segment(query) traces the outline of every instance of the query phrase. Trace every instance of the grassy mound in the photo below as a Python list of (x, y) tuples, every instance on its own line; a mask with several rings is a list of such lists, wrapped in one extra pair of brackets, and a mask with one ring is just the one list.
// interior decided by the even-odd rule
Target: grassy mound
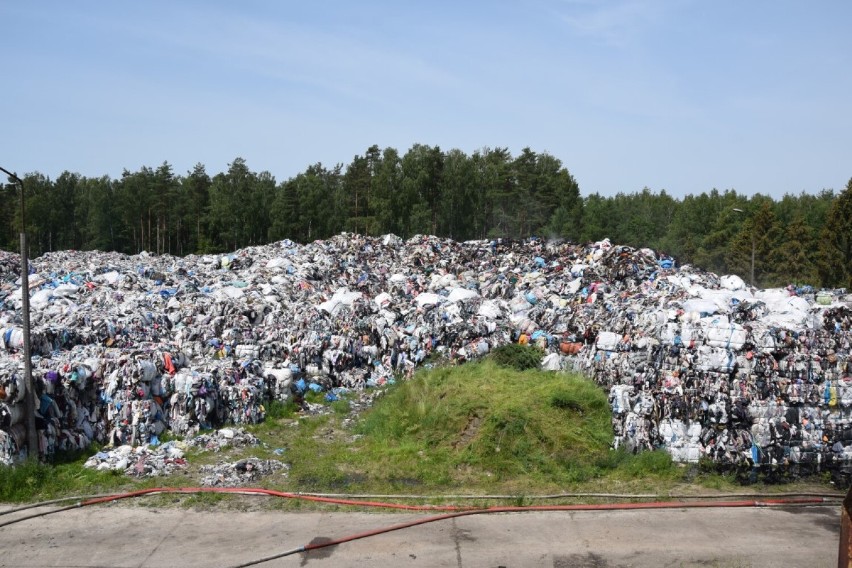
[[(521, 372), (488, 361), (420, 372), (411, 380), (391, 388), (355, 426), (356, 439), (346, 445), (329, 442), (308, 449), (298, 440), (290, 447), (291, 479), (303, 489), (410, 490), (415, 487), (431, 490), (479, 490), (529, 492), (560, 487), (596, 478), (635, 461), (635, 457), (609, 449), (612, 439), (609, 404), (603, 391), (589, 380), (570, 375), (529, 370)], [(665, 454), (666, 463), (657, 474), (666, 475), (678, 473)]]
[[(518, 372), (488, 363), (452, 368), (444, 368), (425, 373), (390, 393), (365, 419), (360, 430), (377, 449), (386, 449), (390, 454), (412, 450), (429, 454), (428, 465), (415, 469), (419, 477), (429, 477), (428, 472), (440, 464), (445, 480), (454, 470), (469, 469), (476, 475), (495, 476), (499, 481), (523, 475), (563, 476), (588, 463), (589, 457), (606, 452), (611, 441), (609, 410), (605, 395), (590, 382), (557, 374), (534, 371)], [(403, 463), (389, 463), (394, 467), (410, 467)]]

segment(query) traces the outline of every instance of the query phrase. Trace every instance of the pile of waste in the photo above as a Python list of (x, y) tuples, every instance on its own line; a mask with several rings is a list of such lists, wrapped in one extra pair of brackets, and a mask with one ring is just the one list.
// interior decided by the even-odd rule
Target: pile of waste
[[(263, 421), (268, 401), (296, 399), (305, 409), (304, 393), (357, 392), (409, 376), (419, 364), (436, 355), (459, 363), (483, 356), (496, 346), (518, 341), (544, 349), (546, 370), (577, 369), (610, 392), (616, 445), (636, 450), (665, 447), (676, 460), (694, 462), (703, 457), (734, 466), (779, 466), (815, 471), (852, 466), (852, 380), (849, 357), (852, 334), (852, 307), (845, 291), (756, 290), (735, 276), (716, 276), (649, 250), (613, 245), (608, 240), (584, 244), (540, 240), (456, 242), (423, 235), (408, 239), (345, 234), (304, 245), (283, 241), (226, 254), (182, 257), (70, 251), (47, 254), (33, 261), (30, 280), (33, 358), (41, 454), (86, 446), (93, 440), (114, 446), (147, 444), (166, 431), (190, 437), (207, 428)], [(16, 256), (3, 252), (0, 269), (0, 462), (14, 461), (25, 448), (21, 299)]]
[[(102, 470), (118, 471), (133, 477), (151, 477), (166, 476), (186, 468), (189, 464), (185, 454), (186, 450), (193, 448), (203, 451), (219, 452), (224, 449), (259, 446), (260, 442), (257, 437), (241, 428), (222, 428), (222, 429), (204, 433), (184, 441), (171, 441), (161, 444), (156, 439), (152, 443), (136, 446), (124, 445), (98, 452), (84, 463), (84, 467)], [(236, 486), (270, 474), (287, 466), (275, 460), (260, 460), (256, 458), (248, 458), (232, 464), (221, 463), (214, 466), (202, 466), (203, 485)]]
[(241, 428), (224, 428), (212, 432), (201, 434), (191, 439), (186, 442), (188, 446), (198, 448), (207, 451), (211, 451), (218, 452), (225, 448), (234, 447), (234, 448), (256, 446), (261, 443), (257, 437)]
[(146, 445), (134, 447), (127, 445), (120, 446), (110, 450), (105, 450), (97, 453), (91, 457), (84, 463), (83, 467), (123, 472), (127, 475), (135, 477), (153, 477), (169, 475), (180, 469), (184, 468), (188, 465), (184, 453), (185, 446), (178, 442), (168, 442), (157, 447), (151, 447)]
[(256, 484), (262, 477), (266, 477), (280, 471), (286, 475), (289, 470), (289, 466), (281, 461), (270, 459), (262, 459), (251, 457), (231, 463), (222, 462), (215, 465), (201, 466), (201, 485), (207, 487), (234, 487), (252, 485)]

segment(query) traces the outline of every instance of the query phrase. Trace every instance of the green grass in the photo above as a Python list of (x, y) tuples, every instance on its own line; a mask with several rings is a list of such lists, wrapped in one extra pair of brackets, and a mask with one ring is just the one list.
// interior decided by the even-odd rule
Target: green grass
[(131, 487), (141, 487), (138, 483), (119, 472), (103, 471), (85, 468), (83, 464), (90, 453), (77, 452), (57, 455), (53, 464), (40, 463), (32, 460), (13, 466), (0, 466), (0, 502), (42, 501), (67, 496), (112, 492)]
[(609, 407), (604, 392), (590, 381), (576, 376), (530, 370), (520, 372), (488, 361), (456, 367), (445, 367), (418, 373), (412, 380), (394, 385), (360, 420), (352, 433), (360, 437), (334, 441), (334, 416), (300, 423), (302, 437), (292, 441), (288, 454), (292, 464), (290, 478), (299, 490), (432, 492), (467, 491), (537, 492), (593, 480), (625, 468), (626, 476), (646, 475), (669, 478), (678, 471), (666, 454), (655, 454), (654, 459), (611, 451), (612, 434)]
[(286, 402), (282, 402), (277, 400), (273, 400), (265, 404), (266, 413), (265, 418), (267, 420), (277, 420), (283, 418), (292, 418), (297, 415), (298, 407), (292, 400)]
[(543, 351), (537, 347), (529, 345), (522, 345), (513, 343), (500, 346), (496, 348), (488, 355), (488, 359), (504, 367), (514, 368), (519, 371), (539, 368), (544, 355)]

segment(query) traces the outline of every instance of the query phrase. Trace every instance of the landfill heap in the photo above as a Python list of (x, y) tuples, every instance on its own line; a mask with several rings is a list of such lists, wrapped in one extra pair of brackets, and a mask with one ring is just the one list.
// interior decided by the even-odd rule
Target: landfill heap
[[(499, 345), (515, 342), (534, 344), (547, 351), (544, 368), (580, 370), (610, 392), (616, 445), (636, 450), (665, 447), (676, 460), (694, 462), (703, 457), (734, 466), (774, 465), (816, 471), (852, 465), (852, 381), (849, 357), (852, 334), (852, 309), (845, 291), (819, 292), (792, 289), (755, 290), (735, 276), (719, 276), (688, 266), (678, 267), (672, 259), (651, 250), (612, 245), (608, 240), (583, 245), (539, 240), (458, 242), (421, 235), (404, 242), (393, 234), (375, 238), (344, 234), (305, 245), (285, 241), (220, 255), (178, 257), (94, 252), (52, 252), (33, 261), (30, 282), (34, 380), (36, 384), (41, 454), (87, 446), (92, 440), (117, 446), (151, 444), (165, 429), (184, 436), (223, 424), (251, 424), (263, 419), (268, 400), (285, 400), (308, 389), (331, 394), (375, 386), (406, 376), (434, 353), (455, 361), (474, 360)], [(21, 299), (18, 256), (0, 252), (0, 461), (14, 461), (24, 447)]]
[(208, 451), (220, 452), (223, 448), (255, 446), (259, 445), (260, 441), (257, 437), (241, 428), (224, 428), (212, 432), (201, 434), (188, 440), (186, 445)]
[[(169, 441), (162, 444), (147, 444), (135, 446), (123, 445), (107, 450), (99, 451), (84, 463), (84, 467), (102, 470), (118, 471), (134, 477), (152, 477), (169, 475), (188, 466), (188, 461), (185, 457), (186, 450), (194, 448), (204, 451), (220, 452), (223, 448), (233, 448), (258, 446), (260, 442), (255, 436), (241, 428), (224, 428), (181, 441)], [(239, 468), (227, 467), (224, 470), (240, 472)], [(249, 468), (249, 472), (257, 472), (262, 468)]]
[(84, 463), (84, 467), (105, 470), (118, 471), (134, 477), (152, 477), (168, 475), (187, 467), (188, 463), (184, 455), (185, 444), (179, 442), (171, 441), (160, 445), (155, 448), (146, 444), (134, 447), (127, 445), (122, 445), (110, 450), (101, 451), (92, 456)]
[(200, 471), (202, 476), (201, 487), (235, 487), (255, 484), (263, 477), (270, 476), (282, 469), (283, 476), (289, 473), (289, 466), (278, 460), (249, 457), (232, 463), (220, 462), (215, 465), (201, 466)]

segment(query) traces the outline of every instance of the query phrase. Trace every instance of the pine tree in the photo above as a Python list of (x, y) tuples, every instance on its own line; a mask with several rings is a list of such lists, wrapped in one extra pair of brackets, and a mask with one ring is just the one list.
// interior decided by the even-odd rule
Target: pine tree
[(852, 179), (850, 179), (844, 191), (839, 194), (833, 201), (828, 212), (820, 237), (818, 268), (823, 286), (852, 288)]

